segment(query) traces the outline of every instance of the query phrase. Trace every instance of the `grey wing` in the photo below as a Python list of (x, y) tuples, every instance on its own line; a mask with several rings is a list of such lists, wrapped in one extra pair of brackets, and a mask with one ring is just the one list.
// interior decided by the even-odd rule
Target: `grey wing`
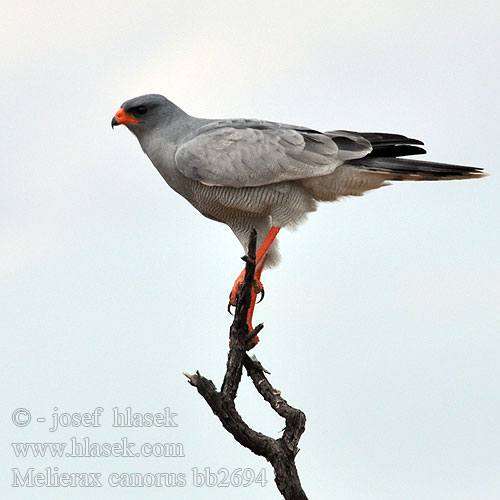
[(178, 148), (175, 157), (176, 166), (181, 173), (187, 177), (208, 185), (243, 187), (263, 185), (285, 181), (321, 176), (331, 173), (340, 165), (349, 160), (364, 157), (372, 151), (371, 143), (361, 136), (346, 132), (327, 133), (328, 135), (312, 130), (269, 122), (237, 120), (228, 121), (210, 123), (201, 128), (197, 135)]

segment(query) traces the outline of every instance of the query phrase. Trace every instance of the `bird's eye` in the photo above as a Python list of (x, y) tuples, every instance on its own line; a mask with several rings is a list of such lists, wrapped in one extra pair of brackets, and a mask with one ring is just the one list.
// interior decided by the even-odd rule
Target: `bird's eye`
[(134, 114), (138, 115), (142, 115), (146, 114), (147, 110), (147, 107), (144, 105), (140, 105), (133, 109)]

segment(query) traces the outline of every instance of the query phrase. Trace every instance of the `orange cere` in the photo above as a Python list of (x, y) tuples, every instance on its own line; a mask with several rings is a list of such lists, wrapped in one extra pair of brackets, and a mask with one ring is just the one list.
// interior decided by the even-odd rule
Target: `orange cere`
[(115, 113), (115, 117), (120, 124), (135, 123), (139, 123), (139, 121), (130, 114), (124, 111), (122, 107)]

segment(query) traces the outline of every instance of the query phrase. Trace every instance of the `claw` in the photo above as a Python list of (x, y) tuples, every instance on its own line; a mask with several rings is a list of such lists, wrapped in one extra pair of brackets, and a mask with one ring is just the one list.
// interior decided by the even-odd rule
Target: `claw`
[(260, 297), (258, 301), (255, 303), (259, 304), (263, 300), (265, 295), (265, 291), (263, 287), (260, 293)]
[(263, 290), (264, 289), (262, 284), (258, 278), (255, 278), (253, 284), (253, 291), (256, 295), (260, 294)]

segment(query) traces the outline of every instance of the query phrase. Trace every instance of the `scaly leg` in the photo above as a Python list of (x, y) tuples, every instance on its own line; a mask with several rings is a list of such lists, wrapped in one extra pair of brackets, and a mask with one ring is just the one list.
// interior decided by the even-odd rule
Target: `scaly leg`
[[(263, 288), (260, 279), (264, 265), (265, 259), (264, 256), (261, 266), (256, 270), (255, 275), (255, 280), (259, 283), (260, 287), (260, 291), (257, 291), (255, 285), (252, 289), (251, 294), (251, 301), (249, 309), (247, 315), (247, 324), (250, 332), (253, 330), (252, 321), (254, 309), (256, 304), (256, 300), (259, 292), (263, 292)], [(259, 338), (256, 334), (250, 342), (251, 348), (259, 342)]]
[[(254, 285), (252, 291), (252, 298), (250, 308), (248, 312), (247, 321), (250, 331), (253, 331), (252, 322), (252, 318), (257, 296), (263, 289), (262, 283), (260, 282), (260, 278), (264, 265), (266, 254), (276, 237), (280, 229), (280, 227), (272, 226), (256, 253), (256, 268)], [(236, 305), (236, 298), (245, 277), (245, 270), (244, 268), (234, 283), (230, 296), (230, 305)], [(255, 337), (254, 341), (255, 345), (258, 341), (258, 337)]]

